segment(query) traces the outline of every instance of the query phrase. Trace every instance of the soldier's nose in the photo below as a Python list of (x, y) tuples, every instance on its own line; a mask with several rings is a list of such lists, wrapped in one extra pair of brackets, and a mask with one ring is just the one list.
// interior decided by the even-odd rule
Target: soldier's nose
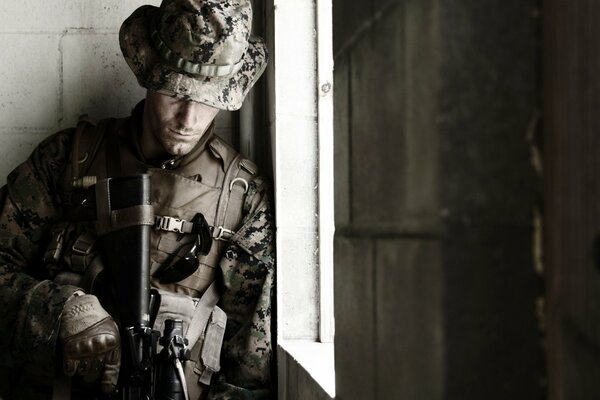
[(184, 102), (179, 109), (177, 117), (180, 126), (182, 131), (188, 131), (193, 129), (196, 123), (197, 119), (197, 114), (194, 109), (190, 102)]

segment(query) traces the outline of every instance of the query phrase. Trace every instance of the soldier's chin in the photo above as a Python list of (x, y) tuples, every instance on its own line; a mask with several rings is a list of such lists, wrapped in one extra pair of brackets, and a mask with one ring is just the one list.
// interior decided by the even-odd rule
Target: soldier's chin
[(189, 153), (193, 149), (195, 144), (191, 143), (173, 142), (167, 142), (163, 143), (163, 147), (167, 153), (174, 157), (183, 156)]

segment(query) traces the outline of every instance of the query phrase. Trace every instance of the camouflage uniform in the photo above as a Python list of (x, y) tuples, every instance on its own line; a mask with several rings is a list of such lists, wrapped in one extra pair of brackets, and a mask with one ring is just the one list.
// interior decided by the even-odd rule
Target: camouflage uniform
[[(61, 202), (62, 184), (66, 167), (69, 162), (74, 130), (70, 129), (58, 133), (48, 138), (37, 147), (26, 162), (17, 167), (8, 177), (7, 184), (0, 189), (0, 336), (0, 371), (5, 380), (0, 383), (0, 397), (4, 399), (42, 399), (51, 397), (52, 376), (58, 365), (57, 340), (60, 317), (66, 300), (78, 288), (67, 285), (59, 285), (50, 280), (51, 274), (42, 259), (49, 240), (52, 227), (62, 220), (66, 208)], [(226, 247), (220, 263), (223, 281), (219, 306), (228, 314), (228, 319), (221, 359), (222, 365), (221, 373), (213, 378), (209, 399), (254, 399), (270, 397), (270, 365), (272, 356), (270, 322), (274, 272), (274, 236), (273, 215), (268, 188), (263, 178), (257, 176), (250, 183), (243, 209), (242, 227)], [(133, 131), (138, 124), (127, 124)], [(134, 113), (131, 120), (142, 117)], [(131, 132), (131, 137), (137, 137), (137, 132)]]

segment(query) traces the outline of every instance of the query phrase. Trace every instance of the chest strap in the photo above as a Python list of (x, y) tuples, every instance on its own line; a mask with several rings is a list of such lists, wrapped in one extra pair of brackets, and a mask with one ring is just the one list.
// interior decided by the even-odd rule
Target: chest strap
[[(154, 228), (157, 229), (172, 232), (189, 234), (194, 233), (198, 233), (203, 226), (202, 223), (189, 221), (169, 216), (159, 216), (155, 215), (155, 219)], [(218, 240), (228, 241), (235, 233), (234, 231), (227, 229), (222, 226), (217, 227), (209, 226), (211, 237)]]
[(182, 219), (177, 218), (168, 216), (163, 216), (155, 215), (154, 229), (156, 229), (173, 232), (180, 233), (197, 233), (202, 226), (202, 223), (198, 222), (187, 221)]
[[(214, 227), (210, 227), (212, 236), (216, 240), (227, 241), (232, 238), (241, 221), (244, 200), (249, 188), (249, 182), (256, 173), (256, 169), (253, 163), (239, 155), (237, 155), (232, 162), (226, 173), (221, 194), (219, 199)], [(199, 223), (188, 221), (175, 217), (155, 215), (154, 227), (161, 230), (179, 233), (196, 233), (200, 228)]]

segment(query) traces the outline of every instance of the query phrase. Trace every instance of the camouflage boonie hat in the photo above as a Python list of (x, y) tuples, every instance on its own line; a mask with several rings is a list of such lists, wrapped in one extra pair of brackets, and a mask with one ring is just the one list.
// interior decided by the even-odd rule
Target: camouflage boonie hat
[(236, 110), (240, 108), (246, 95), (265, 69), (268, 57), (265, 43), (262, 39), (250, 36), (252, 21), (252, 10), (249, 0), (164, 0), (159, 7), (144, 5), (137, 9), (122, 25), (120, 31), (120, 44), (124, 57), (142, 87), (171, 96), (203, 103), (216, 108), (227, 110)]

